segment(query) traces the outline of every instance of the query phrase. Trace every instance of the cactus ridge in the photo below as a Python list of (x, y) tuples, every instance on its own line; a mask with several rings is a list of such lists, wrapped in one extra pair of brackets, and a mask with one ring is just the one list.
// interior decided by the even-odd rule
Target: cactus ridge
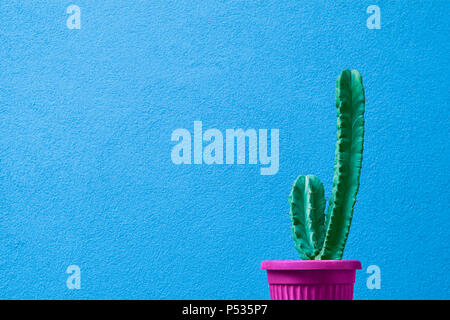
[(364, 136), (364, 118), (365, 98), (361, 74), (356, 70), (344, 70), (337, 79), (335, 96), (337, 112), (337, 140), (336, 145), (333, 184), (332, 191), (327, 212), (325, 216), (325, 201), (323, 185), (317, 177), (312, 175), (298, 177), (294, 184), (289, 200), (290, 206), (290, 216), (293, 224), (292, 231), (295, 246), (302, 259), (338, 260), (342, 258), (352, 219), (353, 211), (359, 187), (359, 179), (361, 170)]
[(289, 197), (290, 209), (290, 215), (292, 222), (292, 234), (295, 244), (297, 250), (303, 259), (313, 259), (319, 252), (323, 243), (324, 229), (324, 211), (325, 207), (324, 190), (323, 185), (317, 177), (312, 175), (306, 176), (299, 176), (295, 182)]

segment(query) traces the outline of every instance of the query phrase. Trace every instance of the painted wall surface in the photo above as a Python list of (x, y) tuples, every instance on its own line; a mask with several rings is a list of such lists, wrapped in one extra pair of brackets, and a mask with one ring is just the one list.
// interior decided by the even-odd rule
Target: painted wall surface
[[(296, 175), (315, 173), (324, 183), (328, 198), (332, 183), (336, 119), (334, 103), (335, 79), (344, 67), (360, 70), (366, 89), (366, 134), (361, 186), (344, 258), (361, 260), (364, 269), (358, 272), (355, 299), (448, 299), (450, 290), (449, 215), (450, 130), (449, 91), (450, 58), (449, 1), (89, 1), (33, 1), (0, 1), (0, 298), (115, 299), (267, 299), (269, 295), (265, 273), (259, 269), (262, 259), (298, 259), (291, 239), (287, 197)], [(192, 133), (195, 120), (202, 121), (204, 130), (214, 128), (223, 132), (231, 128), (279, 129), (279, 172), (274, 175), (260, 175), (260, 165), (176, 165), (171, 161), (172, 131), (184, 127)], [(81, 270), (81, 290), (69, 290), (66, 285), (68, 265), (78, 265)], [(369, 290), (366, 285), (368, 265), (381, 267), (381, 290)], [(68, 29), (66, 8), (73, 3), (81, 8), (81, 29)], [(367, 29), (367, 6), (375, 4), (381, 8), (381, 29)]]

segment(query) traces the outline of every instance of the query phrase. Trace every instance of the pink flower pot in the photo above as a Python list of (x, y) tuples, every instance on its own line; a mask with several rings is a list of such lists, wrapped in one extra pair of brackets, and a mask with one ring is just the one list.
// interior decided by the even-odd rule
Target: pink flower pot
[(353, 289), (355, 278), (356, 270), (361, 268), (361, 264), (359, 261), (349, 260), (283, 260), (279, 261), (262, 261), (261, 269), (266, 270), (269, 284), (271, 300), (353, 300)]

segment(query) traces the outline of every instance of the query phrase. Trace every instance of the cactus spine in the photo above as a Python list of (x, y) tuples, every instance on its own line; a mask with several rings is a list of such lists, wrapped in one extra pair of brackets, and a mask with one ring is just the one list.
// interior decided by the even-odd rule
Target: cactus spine
[(332, 192), (325, 221), (325, 202), (323, 185), (317, 177), (312, 175), (304, 176), (299, 176), (295, 182), (289, 197), (290, 209), (290, 215), (292, 222), (292, 233), (296, 248), (302, 259), (331, 260), (341, 260), (350, 228), (356, 197), (359, 187), (359, 181), (362, 159), (364, 135), (364, 108), (365, 100), (361, 74), (357, 71), (344, 70), (337, 79), (335, 96), (337, 112), (337, 140), (335, 154), (334, 176)]

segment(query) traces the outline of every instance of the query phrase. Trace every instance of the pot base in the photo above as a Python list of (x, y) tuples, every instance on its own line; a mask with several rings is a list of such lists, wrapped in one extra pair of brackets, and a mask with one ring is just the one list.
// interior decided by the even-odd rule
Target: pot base
[(353, 284), (349, 284), (309, 285), (294, 285), (272, 284), (270, 287), (270, 294), (271, 300), (353, 300)]

